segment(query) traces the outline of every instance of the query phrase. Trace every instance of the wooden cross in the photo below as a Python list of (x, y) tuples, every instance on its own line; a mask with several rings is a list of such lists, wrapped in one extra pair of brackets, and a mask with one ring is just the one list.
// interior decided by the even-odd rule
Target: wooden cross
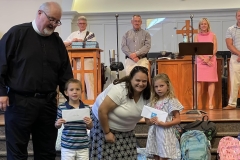
[(186, 20), (185, 23), (186, 25), (181, 29), (183, 30), (178, 30), (177, 29), (176, 34), (182, 34), (184, 37), (184, 35), (187, 36), (188, 40), (188, 42), (190, 42), (190, 38), (194, 35), (190, 35), (192, 34), (192, 30), (193, 30), (193, 34), (196, 33), (198, 33), (198, 29), (194, 29), (191, 25), (190, 27), (190, 20)]

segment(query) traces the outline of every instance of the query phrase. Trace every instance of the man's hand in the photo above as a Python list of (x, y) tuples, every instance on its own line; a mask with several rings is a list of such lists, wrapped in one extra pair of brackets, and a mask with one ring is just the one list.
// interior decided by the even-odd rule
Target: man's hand
[(132, 60), (136, 63), (139, 61), (139, 58), (137, 57)]
[(73, 37), (72, 42), (78, 42), (78, 38), (74, 38)]
[(137, 54), (136, 53), (131, 53), (129, 56), (133, 61), (136, 57), (137, 59)]
[(83, 42), (83, 39), (74, 38), (73, 37), (72, 42)]
[(83, 39), (78, 39), (78, 42), (83, 42)]
[(6, 107), (9, 106), (9, 100), (8, 96), (3, 96), (1, 97), (0, 98), (0, 110), (5, 111), (6, 111)]

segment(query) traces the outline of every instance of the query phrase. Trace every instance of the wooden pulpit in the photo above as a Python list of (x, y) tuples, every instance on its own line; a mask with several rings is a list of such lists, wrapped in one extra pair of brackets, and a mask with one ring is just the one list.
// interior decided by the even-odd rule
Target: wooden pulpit
[[(99, 93), (100, 95), (101, 91), (101, 59), (100, 52), (102, 52), (102, 50), (98, 48), (77, 48), (67, 47), (67, 49), (70, 61), (72, 66), (74, 78), (81, 80), (82, 84), (82, 93), (81, 100), (86, 104), (90, 105), (94, 104), (95, 101)], [(86, 96), (86, 88), (85, 84), (84, 75), (86, 73), (91, 73), (93, 74), (94, 88), (94, 99), (87, 99)], [(93, 58), (93, 70), (88, 70), (84, 68), (84, 58)], [(77, 59), (81, 61), (80, 62), (81, 66), (79, 70), (77, 68)], [(79, 76), (80, 78), (80, 79), (78, 78)]]

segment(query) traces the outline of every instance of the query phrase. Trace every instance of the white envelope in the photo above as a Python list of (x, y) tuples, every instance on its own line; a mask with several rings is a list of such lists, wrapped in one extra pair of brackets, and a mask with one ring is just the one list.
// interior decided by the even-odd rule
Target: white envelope
[(62, 113), (62, 118), (67, 122), (76, 121), (83, 120), (84, 117), (90, 117), (90, 109), (88, 108), (80, 108), (82, 109), (77, 109), (63, 110)]
[(142, 117), (149, 118), (149, 119), (153, 117), (153, 116), (157, 116), (159, 121), (166, 122), (166, 119), (168, 115), (168, 113), (154, 108), (144, 105), (141, 115)]

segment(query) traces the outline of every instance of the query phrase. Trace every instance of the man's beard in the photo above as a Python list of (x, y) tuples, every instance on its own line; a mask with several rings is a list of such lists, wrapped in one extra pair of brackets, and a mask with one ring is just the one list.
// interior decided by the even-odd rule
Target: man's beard
[(44, 28), (44, 30), (43, 31), (45, 36), (49, 36), (55, 31), (52, 29)]

